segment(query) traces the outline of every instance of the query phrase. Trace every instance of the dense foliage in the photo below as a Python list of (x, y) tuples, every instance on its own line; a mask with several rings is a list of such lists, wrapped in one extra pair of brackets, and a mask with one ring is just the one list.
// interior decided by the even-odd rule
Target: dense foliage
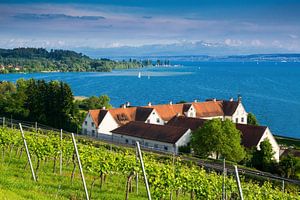
[(260, 170), (269, 171), (270, 168), (273, 164), (274, 163), (273, 158), (274, 154), (271, 143), (266, 139), (260, 143), (260, 150), (256, 149), (255, 149), (253, 153), (252, 162), (251, 162), (254, 167)]
[(13, 49), (0, 49), (0, 73), (21, 72), (30, 72), (53, 71), (60, 71), (64, 72), (69, 71), (96, 71), (100, 72), (105, 71), (110, 71), (114, 69), (120, 69), (137, 68), (141, 66), (141, 64), (135, 60), (130, 62), (122, 61), (114, 61), (107, 59), (93, 59), (85, 55), (73, 51), (65, 50), (52, 50), (48, 51), (42, 48), (17, 48)]
[(0, 85), (0, 113), (5, 116), (20, 119), (42, 123), (50, 126), (67, 130), (76, 130), (80, 119), (76, 118), (78, 111), (75, 109), (73, 101), (73, 95), (69, 86), (65, 83), (57, 81), (53, 81), (47, 82), (43, 80), (28, 79), (30, 80), (19, 79), (16, 84), (9, 82), (2, 82)]
[(247, 120), (247, 124), (252, 125), (258, 126), (259, 125), (258, 121), (256, 117), (253, 113), (248, 113)]
[[(186, 164), (177, 157), (173, 162), (170, 158), (160, 159), (152, 154), (144, 154), (145, 167), (150, 186), (151, 194), (153, 199), (169, 199), (171, 193), (181, 194), (185, 196), (189, 195), (191, 199), (207, 199), (209, 200), (220, 199), (222, 195), (222, 183), (223, 177), (218, 175), (214, 172), (208, 173), (203, 169), (193, 164)], [(101, 187), (107, 176), (117, 176), (121, 178), (126, 178), (127, 182), (124, 196), (128, 197), (130, 189), (132, 178), (138, 174), (142, 177), (140, 164), (136, 159), (136, 154), (133, 150), (118, 148), (109, 150), (102, 146), (96, 147), (88, 142), (81, 141), (78, 145), (81, 159), (85, 174), (94, 177), (94, 181), (100, 181), (100, 195), (101, 193)], [(73, 172), (68, 171), (64, 172), (72, 177), (71, 181), (74, 181), (74, 175), (76, 164), (74, 157), (74, 150), (69, 136), (64, 136), (62, 141), (58, 140), (59, 136), (57, 133), (53, 132), (46, 135), (39, 133), (26, 132), (25, 136), (28, 142), (29, 150), (36, 161), (36, 171), (40, 161), (45, 159), (45, 162), (53, 160), (53, 171), (55, 171), (57, 152), (62, 151), (63, 159), (63, 165), (66, 166), (71, 160), (75, 163)], [(245, 199), (265, 200), (272, 199), (300, 199), (298, 191), (290, 192), (283, 192), (277, 187), (266, 181), (260, 185), (256, 183), (243, 181), (242, 186)], [(11, 152), (5, 150), (9, 148), (16, 149), (18, 153), (22, 147), (22, 142), (19, 131), (5, 128), (0, 128), (0, 147), (3, 151), (3, 156), (10, 154), (12, 157)], [(227, 199), (236, 199), (238, 192), (236, 184), (233, 177), (229, 176), (226, 179), (226, 193)], [(93, 187), (89, 188), (91, 197)], [(28, 167), (25, 173), (29, 173)], [(122, 192), (120, 191), (111, 191), (114, 192)]]
[(241, 135), (240, 131), (236, 129), (235, 124), (229, 120), (222, 121), (219, 119), (213, 119), (205, 122), (203, 126), (197, 130), (192, 133), (191, 145), (194, 151), (197, 155), (205, 157), (215, 155), (216, 159), (220, 158), (220, 156), (224, 157), (228, 160), (235, 161), (239, 161), (243, 159), (245, 155), (244, 149), (241, 145)]
[(30, 80), (19, 79), (16, 83), (8, 82), (0, 82), (0, 112), (2, 117), (12, 118), (41, 123), (53, 127), (66, 130), (68, 131), (79, 132), (81, 127), (82, 122), (85, 116), (85, 112), (80, 112), (80, 108), (86, 110), (100, 108), (104, 106), (108, 108), (112, 106), (109, 103), (110, 100), (108, 96), (104, 95), (99, 97), (91, 97), (81, 101), (79, 100), (74, 102), (73, 94), (69, 85), (63, 82), (55, 81), (46, 82), (45, 80), (41, 80), (29, 79)]
[(88, 110), (93, 109), (100, 109), (104, 107), (107, 109), (112, 108), (112, 105), (108, 102), (110, 102), (110, 98), (106, 95), (102, 95), (98, 97), (96, 96), (92, 96), (88, 98), (82, 99), (84, 100), (76, 100), (75, 104), (76, 103), (80, 109), (88, 111)]

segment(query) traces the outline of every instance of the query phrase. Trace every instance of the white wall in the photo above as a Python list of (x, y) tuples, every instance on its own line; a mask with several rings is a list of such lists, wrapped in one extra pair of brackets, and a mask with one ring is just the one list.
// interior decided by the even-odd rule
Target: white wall
[(164, 120), (162, 120), (162, 119), (159, 115), (155, 110), (154, 108), (153, 110), (145, 122), (145, 123), (156, 124), (160, 125), (164, 125)]
[(215, 116), (211, 117), (200, 117), (198, 118), (210, 120), (213, 119), (218, 119), (218, 118), (222, 120), (224, 119), (224, 116)]
[(175, 144), (175, 153), (178, 154), (178, 148), (181, 146), (185, 146), (190, 142), (191, 138), (191, 131), (189, 128), (188, 130)]
[(239, 104), (236, 110), (232, 116), (232, 120), (234, 123), (247, 124), (247, 118), (248, 114), (245, 109), (243, 105), (241, 104), (243, 103), (239, 103)]
[[(96, 135), (96, 124), (94, 124), (94, 122), (90, 114), (91, 113), (88, 113), (82, 125), (82, 134), (91, 136), (95, 137)], [(93, 124), (95, 125), (92, 125)]]
[(274, 158), (277, 162), (279, 162), (280, 150), (280, 148), (274, 137), (268, 127), (265, 132), (259, 142), (257, 146), (256, 146), (259, 151), (260, 149), (260, 143), (266, 139), (268, 139), (272, 146), (273, 150), (274, 153), (275, 151)]
[(188, 117), (196, 117), (196, 110), (192, 104), (189, 109), (186, 113), (183, 113)]
[[(124, 135), (117, 134), (113, 133), (112, 137), (114, 142), (123, 143), (121, 144), (135, 145), (135, 142), (138, 141), (142, 147), (160, 151), (163, 151), (169, 153), (174, 153), (174, 144), (161, 142), (157, 141), (140, 138)], [(164, 148), (166, 147), (167, 149)], [(176, 147), (175, 150), (176, 152)]]
[(98, 131), (98, 137), (102, 138), (101, 137), (102, 135), (100, 134), (103, 134), (107, 136), (111, 136), (112, 135), (111, 131), (119, 127), (119, 126), (115, 120), (110, 113), (111, 112), (107, 112), (103, 119), (100, 123), (98, 127), (97, 133)]

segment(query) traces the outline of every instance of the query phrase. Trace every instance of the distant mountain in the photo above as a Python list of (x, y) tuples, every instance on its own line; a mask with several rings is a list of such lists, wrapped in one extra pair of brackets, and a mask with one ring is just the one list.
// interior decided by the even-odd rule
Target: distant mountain
[(255, 47), (251, 46), (240, 46), (228, 45), (224, 43), (211, 43), (200, 41), (195, 42), (181, 42), (170, 44), (160, 44), (144, 45), (135, 47), (131, 46), (126, 46), (106, 48), (78, 48), (73, 50), (81, 52), (95, 58), (106, 57), (131, 56), (172, 56), (189, 55), (194, 56), (203, 55), (216, 56), (235, 55), (260, 54), (264, 54), (269, 52), (278, 53), (283, 52), (283, 50), (279, 48), (274, 48), (270, 49), (261, 47), (259, 50)]

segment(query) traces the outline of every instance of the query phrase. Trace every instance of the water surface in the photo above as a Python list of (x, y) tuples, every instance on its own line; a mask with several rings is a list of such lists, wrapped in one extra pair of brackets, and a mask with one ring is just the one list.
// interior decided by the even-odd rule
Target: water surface
[[(232, 97), (236, 98), (238, 94), (241, 94), (243, 103), (247, 111), (252, 112), (256, 115), (261, 124), (268, 125), (273, 133), (280, 135), (300, 138), (300, 63), (281, 63), (267, 62), (263, 63), (211, 62), (182, 62), (174, 64), (184, 65), (179, 67), (171, 67), (149, 68), (119, 71), (114, 71), (110, 73), (97, 73), (91, 72), (73, 73), (52, 73), (18, 74), (0, 75), (0, 80), (14, 81), (20, 78), (31, 78), (51, 80), (61, 80), (69, 83), (73, 91), (75, 96), (86, 96), (106, 94), (111, 98), (111, 103), (116, 107), (128, 100), (133, 105), (146, 105), (149, 101), (153, 104), (163, 104), (171, 101), (176, 102), (181, 100), (192, 101), (195, 99), (202, 101), (208, 98), (228, 99)], [(141, 73), (141, 78), (137, 78), (140, 71)]]

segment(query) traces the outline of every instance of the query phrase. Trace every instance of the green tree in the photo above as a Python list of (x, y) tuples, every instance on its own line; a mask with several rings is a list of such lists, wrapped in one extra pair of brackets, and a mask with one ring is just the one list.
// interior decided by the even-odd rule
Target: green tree
[(282, 158), (279, 164), (279, 169), (281, 173), (282, 176), (289, 178), (300, 178), (296, 176), (298, 175), (296, 174), (300, 174), (300, 159), (295, 157), (291, 155), (287, 155)]
[(98, 97), (94, 96), (92, 96), (88, 98), (81, 101), (77, 101), (78, 104), (80, 109), (86, 110), (97, 109), (101, 109), (103, 107), (107, 108), (111, 108), (113, 106), (110, 103), (110, 98), (106, 95), (102, 95)]
[(260, 150), (256, 149), (253, 154), (252, 161), (252, 166), (260, 170), (269, 171), (270, 168), (274, 162), (273, 159), (273, 157), (275, 153), (273, 150), (272, 146), (268, 139), (266, 139), (260, 143)]
[(250, 125), (253, 125), (258, 126), (259, 124), (257, 120), (255, 115), (252, 113), (248, 113), (247, 119), (247, 123)]
[(198, 129), (192, 133), (191, 144), (193, 150), (194, 150), (195, 154), (206, 157), (215, 154), (217, 160), (221, 155), (229, 160), (235, 161), (237, 162), (243, 159), (245, 155), (244, 149), (241, 145), (241, 133), (236, 128), (234, 124), (229, 120), (222, 121), (219, 119), (213, 119), (204, 123), (203, 127)]

